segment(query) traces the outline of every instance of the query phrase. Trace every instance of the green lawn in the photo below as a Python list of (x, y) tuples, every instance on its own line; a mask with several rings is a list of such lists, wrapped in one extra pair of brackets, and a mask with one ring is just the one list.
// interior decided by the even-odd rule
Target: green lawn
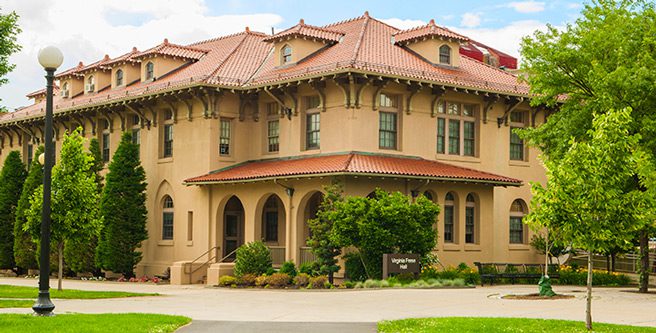
[(127, 333), (136, 332), (140, 333), (145, 332), (160, 333), (173, 332), (180, 327), (188, 323), (192, 320), (186, 317), (150, 314), (101, 314), (97, 315), (81, 314), (63, 314), (52, 317), (38, 317), (31, 315), (9, 314), (0, 314), (0, 332), (14, 332), (27, 333), (31, 332), (40, 333), (45, 332), (52, 333), (83, 332), (87, 333), (102, 332), (116, 332)]
[[(557, 320), (527, 319), (525, 318), (470, 318), (449, 317), (445, 318), (425, 318), (409, 319), (390, 321), (383, 321), (378, 323), (378, 333), (404, 333), (463, 332), (511, 332), (515, 333), (526, 332), (569, 332), (583, 332), (587, 333), (584, 322)], [(639, 327), (631, 326), (593, 323), (594, 332), (611, 332), (615, 333), (646, 332), (656, 332), (656, 328)]]
[[(139, 293), (119, 292), (97, 291), (68, 290), (66, 289), (60, 292), (55, 289), (50, 289), (51, 298), (56, 299), (93, 299), (116, 298), (148, 296), (156, 296), (159, 294), (153, 293)], [(36, 299), (38, 292), (38, 288), (32, 287), (15, 286), (7, 285), (0, 285), (0, 299), (5, 298), (28, 299)]]
[(31, 308), (35, 301), (33, 300), (0, 300), (0, 308)]

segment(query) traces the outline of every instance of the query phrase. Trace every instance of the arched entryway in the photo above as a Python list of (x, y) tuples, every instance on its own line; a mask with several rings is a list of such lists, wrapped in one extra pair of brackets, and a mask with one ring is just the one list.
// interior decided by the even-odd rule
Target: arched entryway
[(223, 218), (223, 224), (222, 229), (223, 233), (222, 252), (222, 257), (228, 256), (227, 261), (233, 261), (236, 257), (235, 250), (244, 243), (244, 209), (241, 201), (236, 196), (232, 196), (227, 202), (224, 209)]
[(302, 203), (300, 211), (299, 209), (300, 217), (297, 227), (297, 243), (299, 246), (298, 265), (308, 262), (314, 261), (315, 257), (308, 246), (307, 241), (311, 234), (309, 227), (308, 220), (316, 218), (319, 209), (324, 196), (322, 192), (317, 191), (307, 194)]
[(285, 260), (285, 255), (286, 237), (285, 233), (286, 227), (286, 213), (284, 205), (279, 196), (275, 194), (270, 194), (262, 206), (260, 230), (258, 234), (262, 240), (270, 249), (274, 266), (281, 265)]

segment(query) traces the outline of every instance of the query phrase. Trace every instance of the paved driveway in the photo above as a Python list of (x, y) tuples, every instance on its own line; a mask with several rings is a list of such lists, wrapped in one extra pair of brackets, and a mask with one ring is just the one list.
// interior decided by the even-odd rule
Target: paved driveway
[[(138, 312), (172, 314), (188, 316), (197, 321), (219, 321), (230, 322), (236, 325), (243, 321), (268, 322), (289, 323), (374, 323), (381, 320), (414, 317), (464, 316), (469, 317), (515, 317), (584, 320), (585, 302), (583, 287), (555, 286), (555, 292), (574, 295), (575, 299), (532, 301), (499, 299), (499, 295), (532, 293), (537, 291), (537, 286), (498, 286), (461, 289), (413, 290), (388, 289), (384, 290), (349, 290), (315, 291), (239, 289), (218, 289), (201, 286), (177, 286), (107, 282), (65, 281), (63, 287), (72, 289), (130, 291), (137, 292), (158, 292), (164, 296), (156, 297), (97, 300), (55, 300), (56, 312), (103, 313)], [(593, 296), (593, 321), (656, 327), (656, 294), (641, 294), (629, 292), (630, 288), (595, 288)], [(37, 286), (37, 280), (9, 278), (0, 278), (0, 284), (28, 285)], [(20, 312), (14, 309), (0, 309), (0, 312)], [(30, 312), (29, 308), (19, 311)], [(50, 285), (57, 285), (53, 279)]]

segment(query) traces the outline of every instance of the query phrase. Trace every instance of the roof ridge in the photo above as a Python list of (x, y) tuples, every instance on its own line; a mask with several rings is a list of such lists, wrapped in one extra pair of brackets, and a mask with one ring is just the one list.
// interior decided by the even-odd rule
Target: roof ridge
[(372, 20), (379, 23), (384, 25), (390, 28), (397, 30), (397, 32), (402, 30), (398, 28), (393, 26), (392, 25), (380, 20), (375, 18), (376, 17), (368, 17)]
[(187, 45), (188, 46), (196, 46), (196, 45), (209, 43), (229, 38), (238, 36), (244, 34), (255, 35), (253, 36), (263, 37), (270, 36), (265, 33), (255, 31), (251, 31), (250, 29), (247, 31), (242, 31), (222, 36), (215, 37), (208, 39), (192, 43)]
[(325, 28), (331, 27), (343, 24), (348, 23), (365, 18), (365, 17), (369, 15), (360, 15), (362, 16), (355, 17), (353, 18), (340, 21), (326, 25), (322, 26)]
[(354, 54), (352, 58), (352, 61), (356, 61), (360, 51), (363, 39), (367, 29), (370, 18), (367, 12), (364, 16), (365, 17), (359, 37), (354, 49)]

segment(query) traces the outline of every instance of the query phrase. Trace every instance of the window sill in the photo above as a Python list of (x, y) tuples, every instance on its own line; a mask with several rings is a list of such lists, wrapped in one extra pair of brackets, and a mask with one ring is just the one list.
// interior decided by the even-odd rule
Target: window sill
[(509, 161), (509, 166), (527, 167), (530, 167), (530, 163), (528, 161), (510, 160)]
[(480, 244), (465, 244), (465, 251), (474, 252), (478, 252), (482, 251)]
[(435, 160), (453, 161), (471, 163), (478, 163), (480, 164), (481, 162), (479, 157), (471, 156), (456, 155), (442, 154), (436, 154)]
[(443, 244), (443, 250), (446, 251), (461, 251), (461, 247), (459, 244), (455, 243), (447, 243)]
[(530, 250), (530, 246), (527, 244), (509, 244), (508, 246), (508, 250), (511, 251), (528, 251)]
[(191, 247), (189, 246), (193, 246), (193, 241), (187, 241), (186, 244), (186, 246)]
[(158, 163), (159, 164), (172, 163), (173, 161), (173, 157), (165, 157), (163, 158), (159, 158)]
[(172, 240), (159, 240), (157, 243), (158, 246), (172, 246), (174, 245), (174, 241)]

